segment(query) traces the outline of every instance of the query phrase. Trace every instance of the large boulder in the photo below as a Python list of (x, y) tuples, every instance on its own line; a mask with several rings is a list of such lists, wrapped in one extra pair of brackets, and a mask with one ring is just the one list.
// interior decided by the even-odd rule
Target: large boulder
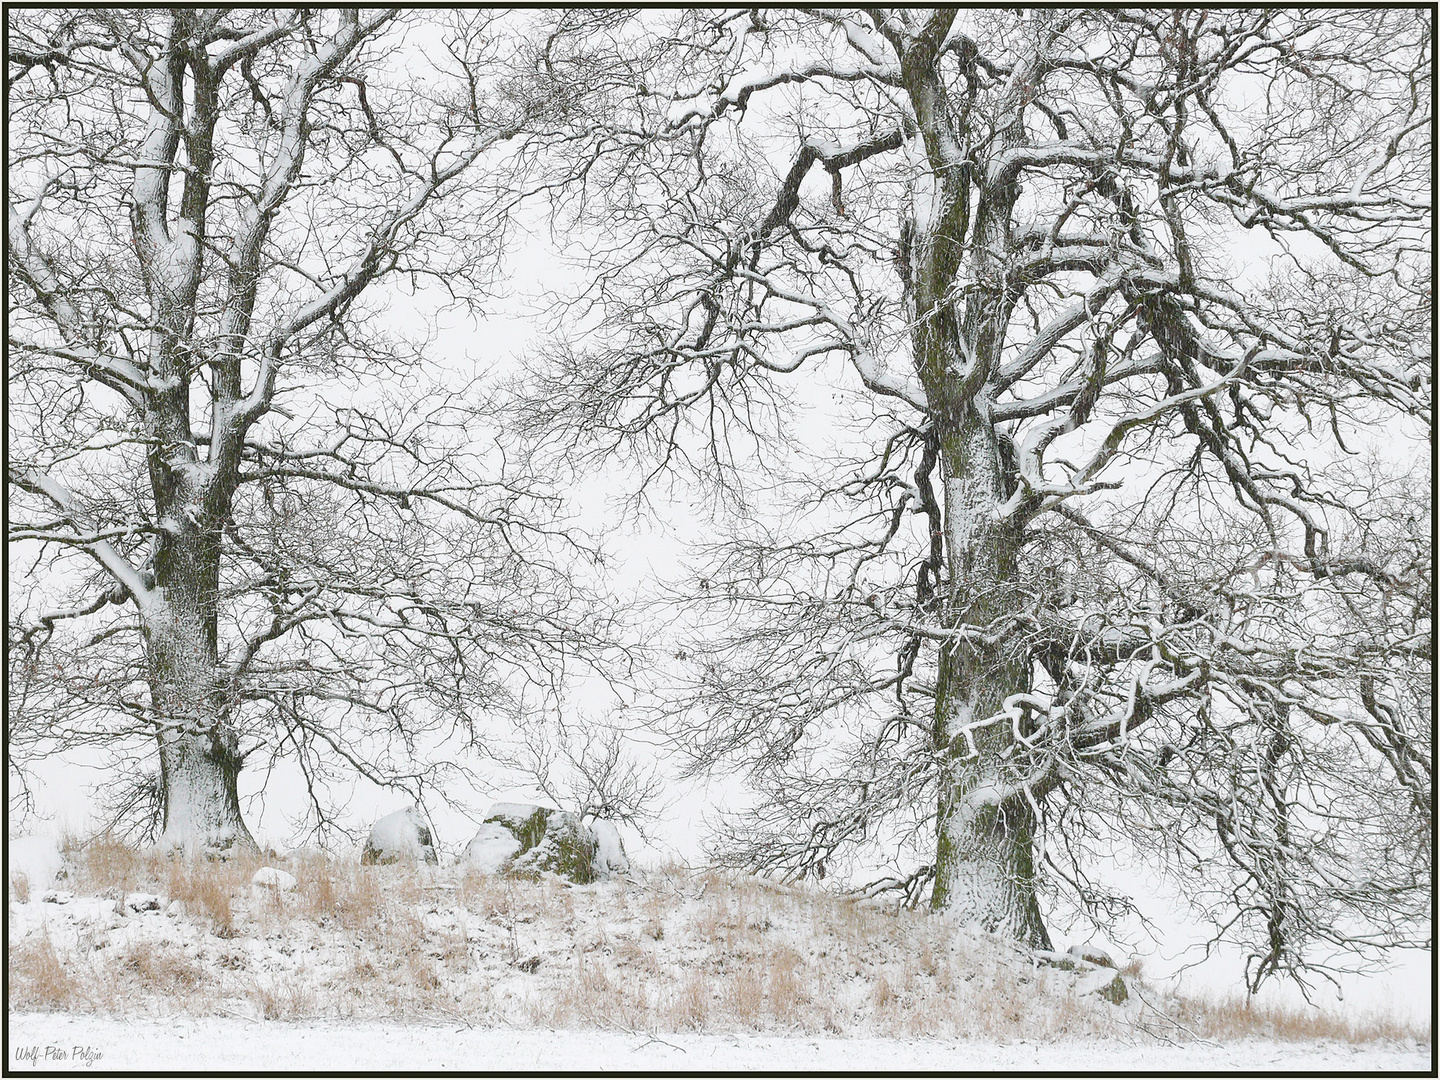
[(532, 876), (548, 871), (577, 884), (586, 884), (628, 871), (629, 867), (619, 835), (612, 823), (598, 819), (590, 826), (576, 813), (525, 804), (501, 803), (491, 806), (481, 826), (462, 856), (463, 864), (486, 873), (506, 872)]
[(543, 872), (550, 872), (578, 884), (587, 884), (599, 877), (596, 865), (598, 843), (593, 832), (583, 822), (579, 815), (563, 811), (552, 811), (547, 816), (545, 833), (534, 846), (524, 850), (512, 860), (510, 870), (515, 873), (536, 876)]
[(522, 851), (522, 843), (510, 830), (500, 824), (487, 822), (481, 825), (475, 836), (467, 846), (461, 858), (462, 862), (469, 867), (484, 873), (499, 873), (509, 865), (512, 859)]
[(366, 864), (424, 863), (434, 865), (438, 863), (429, 828), (414, 805), (381, 818), (373, 826), (361, 855), (361, 863)]
[(1129, 989), (1124, 978), (1113, 969), (1107, 968), (1100, 968), (1082, 977), (1077, 983), (1076, 990), (1079, 994), (1093, 994), (1114, 1005), (1121, 1005), (1129, 999)]

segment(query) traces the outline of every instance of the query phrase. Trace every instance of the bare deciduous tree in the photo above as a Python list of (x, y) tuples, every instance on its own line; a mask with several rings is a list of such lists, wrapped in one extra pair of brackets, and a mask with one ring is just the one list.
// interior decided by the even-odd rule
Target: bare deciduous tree
[(159, 747), (158, 781), (118, 800), (131, 807), (159, 794), (165, 844), (219, 848), (252, 844), (237, 798), (237, 774), (267, 757), (299, 762), (319, 826), (334, 820), (326, 782), (337, 768), (422, 795), (445, 779), (447, 767), (425, 757), (442, 740), (483, 743), (488, 716), (515, 712), (527, 684), (548, 692), (566, 655), (597, 643), (600, 620), (578, 600), (566, 567), (584, 551), (553, 526), (556, 494), (506, 451), (477, 394), (423, 364), (426, 342), (406, 340), (402, 284), (474, 305), (485, 297), (526, 172), (550, 146), (566, 144), (584, 101), (575, 55), (538, 58), (515, 16), (470, 12), (446, 21), (387, 9), (51, 9), (9, 12), (10, 196), (8, 219), (10, 402), (9, 482), (12, 577), (10, 717), (12, 777), (27, 755), (90, 742), (133, 754), (137, 737)]
[[(1252, 948), (1251, 982), (1316, 963), (1316, 945), (1364, 949), (1421, 940), (1430, 884), (1430, 560), (1425, 506), (1425, 482), (1405, 483), (1429, 434), (1429, 24), (1416, 11), (765, 10), (638, 17), (650, 69), (610, 127), (624, 154), (585, 206), (632, 228), (610, 230), (588, 293), (591, 340), (545, 366), (534, 424), (589, 448), (644, 447), (660, 465), (744, 463), (728, 453), (768, 422), (785, 432), (787, 379), (851, 400), (875, 453), (847, 464), (812, 456), (808, 512), (786, 531), (749, 532), (692, 591), (730, 624), (690, 657), (696, 674), (687, 711), (669, 710), (699, 768), (743, 761), (763, 798), (729, 845), (741, 863), (804, 876), (875, 840), (929, 852), (889, 883), (995, 930), (1047, 944), (1038, 895), (1059, 887), (1100, 920), (1126, 903), (1090, 879), (1097, 846), (1125, 836), (1197, 883), (1191, 892), (1225, 935)], [(1353, 465), (1383, 443), (1399, 477)]]

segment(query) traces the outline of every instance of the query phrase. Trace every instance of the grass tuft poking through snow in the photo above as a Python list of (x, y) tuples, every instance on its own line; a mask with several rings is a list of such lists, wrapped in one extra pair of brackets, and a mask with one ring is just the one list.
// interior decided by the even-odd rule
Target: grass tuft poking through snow
[(29, 1008), (53, 1010), (84, 1010), (89, 1002), (82, 997), (82, 989), (72, 970), (75, 965), (67, 965), (59, 956), (49, 938), (41, 936), (16, 943), (12, 937), (7, 956), (7, 993), (11, 1002), (24, 1002)]
[[(471, 1028), (608, 1028), (623, 1031), (930, 1037), (1000, 1041), (1081, 1038), (1344, 1040), (1430, 1039), (1383, 1017), (1344, 1018), (1223, 1002), (1182, 1000), (1145, 986), (1137, 968), (1126, 970), (1131, 998), (1119, 1007), (1085, 991), (1086, 975), (1041, 965), (1014, 944), (959, 929), (942, 918), (737, 875), (664, 867), (621, 880), (571, 887), (550, 875), (537, 881), (426, 867), (368, 866), (317, 856), (186, 863), (103, 840), (71, 848), (72, 871), (62, 894), (11, 887), (8, 987), (11, 1010), (109, 1015), (224, 1016), (256, 1021), (330, 1019), (457, 1021)], [(250, 885), (256, 869), (267, 865), (286, 870), (297, 880), (291, 891)]]

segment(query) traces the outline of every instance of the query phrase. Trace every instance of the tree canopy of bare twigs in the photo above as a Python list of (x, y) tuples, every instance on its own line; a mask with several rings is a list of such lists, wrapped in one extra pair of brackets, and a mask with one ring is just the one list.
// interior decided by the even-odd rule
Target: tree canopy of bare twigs
[[(567, 211), (592, 230), (584, 344), (559, 342), (537, 371), (534, 429), (590, 454), (638, 450), (655, 470), (743, 485), (755, 446), (805, 466), (785, 481), (798, 496), (784, 526), (746, 524), (681, 599), (712, 619), (677, 655), (690, 672), (683, 697), (656, 706), (699, 770), (745, 768), (757, 794), (757, 810), (733, 821), (719, 851), (739, 864), (795, 877), (823, 875), (865, 844), (901, 853), (887, 887), (1038, 945), (1049, 941), (1040, 905), (1069, 903), (1104, 924), (1132, 902), (1097, 872), (1107, 850), (1126, 843), (1176, 878), (1223, 938), (1247, 947), (1252, 988), (1273, 974), (1323, 973), (1331, 956), (1429, 940), (1432, 701), (1428, 454), (1430, 398), (1430, 16), (1416, 10), (864, 9), (571, 13), (565, 33), (605, 37), (618, 54), (644, 58), (644, 76), (608, 118), (607, 147)], [(842, 401), (868, 452), (843, 461), (786, 404), (794, 388)], [(763, 432), (813, 446), (782, 452)]]
[(552, 695), (568, 659), (596, 654), (608, 631), (570, 572), (594, 552), (554, 524), (559, 494), (509, 450), (467, 380), (435, 373), (423, 333), (404, 334), (403, 294), (427, 290), (476, 309), (497, 276), (512, 213), (529, 184), (555, 183), (546, 155), (585, 141), (584, 53), (540, 55), (523, 13), (407, 13), (394, 9), (12, 9), (6, 70), (9, 101), (9, 540), (12, 559), (9, 724), (12, 781), (23, 800), (27, 756), (91, 743), (120, 758), (158, 754), (158, 773), (115, 782), (119, 808), (157, 802), (163, 843), (216, 849), (252, 843), (236, 794), (239, 771), (295, 761), (312, 796), (312, 826), (334, 823), (331, 780), (358, 775), (424, 799), (459, 769), (455, 754), (484, 745), (493, 724)]

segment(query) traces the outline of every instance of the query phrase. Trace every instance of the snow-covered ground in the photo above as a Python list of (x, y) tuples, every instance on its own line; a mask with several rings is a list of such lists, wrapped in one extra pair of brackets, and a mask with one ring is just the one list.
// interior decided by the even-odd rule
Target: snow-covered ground
[(147, 1070), (357, 1069), (416, 1070), (963, 1070), (1427, 1070), (1430, 1059), (1429, 1028), (1371, 1020), (1264, 1015), (1188, 1002), (1138, 976), (1052, 954), (1046, 958), (938, 917), (737, 876), (663, 868), (584, 886), (480, 874), (458, 867), (412, 869), (314, 857), (189, 864), (100, 844), (75, 855), (64, 879), (44, 889), (12, 888), (8, 909), (9, 1067)]
[(121, 1019), (55, 1014), (20, 1013), (10, 1015), (10, 1068), (217, 1071), (281, 1068), (289, 1072), (363, 1070), (581, 1071), (654, 1070), (699, 1071), (1005, 1071), (1196, 1071), (1220, 1073), (1270, 1071), (1427, 1071), (1433, 1068), (1428, 1047), (1340, 1043), (1298, 1044), (1256, 1039), (1224, 1044), (1206, 1041), (1177, 1045), (1098, 1038), (1008, 1042), (754, 1034), (648, 1033), (598, 1030), (513, 1030), (363, 1021), (257, 1022), (231, 1018)]

